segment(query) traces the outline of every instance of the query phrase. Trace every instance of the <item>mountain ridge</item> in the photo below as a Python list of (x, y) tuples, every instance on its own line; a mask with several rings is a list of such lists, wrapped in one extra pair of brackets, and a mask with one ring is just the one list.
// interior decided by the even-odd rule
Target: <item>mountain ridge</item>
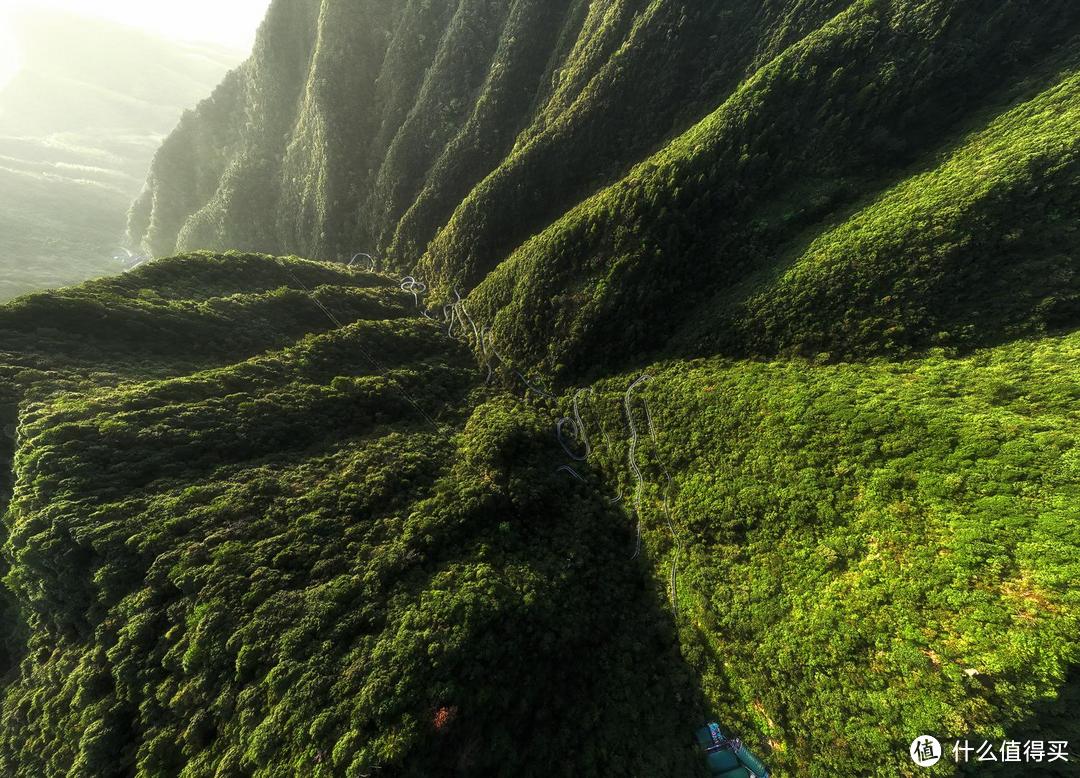
[(334, 264), (255, 255), (198, 253), (150, 263), (123, 276), (18, 301), (0, 310), (3, 360), (18, 417), (7, 524), (5, 596), (10, 617), (8, 674), (0, 716), (0, 766), (15, 775), (155, 773), (350, 774), (381, 768), (401, 774), (695, 774), (702, 766), (686, 734), (711, 709), (740, 731), (780, 774), (816, 775), (874, 767), (874, 775), (911, 775), (904, 739), (912, 726), (946, 735), (1072, 732), (1061, 707), (1075, 696), (1077, 542), (1072, 498), (1080, 481), (1075, 436), (1080, 346), (1075, 333), (983, 349), (961, 359), (939, 352), (907, 360), (838, 364), (717, 358), (666, 361), (547, 397), (496, 354), (491, 381), (472, 357), (468, 307), (458, 303), (451, 334), (391, 278)]

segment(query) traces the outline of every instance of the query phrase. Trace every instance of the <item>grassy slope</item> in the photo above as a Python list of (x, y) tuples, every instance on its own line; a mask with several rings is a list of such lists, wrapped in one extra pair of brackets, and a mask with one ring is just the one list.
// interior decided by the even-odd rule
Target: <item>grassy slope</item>
[[(678, 568), (684, 654), (700, 675), (709, 698), (741, 732), (753, 732), (768, 761), (788, 775), (901, 775), (912, 770), (905, 751), (915, 733), (932, 732), (946, 738), (1003, 739), (1023, 730), (1077, 737), (1076, 724), (1040, 719), (1080, 655), (1076, 636), (1080, 607), (1074, 582), (1080, 570), (1077, 497), (1080, 493), (1080, 456), (1075, 444), (1080, 423), (1080, 337), (1070, 336), (1033, 342), (1023, 341), (958, 360), (936, 354), (916, 361), (814, 366), (799, 361), (770, 363), (705, 360), (657, 364), (645, 389), (658, 434), (638, 455), (646, 478), (642, 515), (660, 579), (666, 579), (675, 544), (662, 507), (666, 471), (673, 475), (671, 517), (682, 552)], [(621, 402), (632, 375), (600, 382), (584, 416), (597, 452), (595, 469), (630, 496), (634, 486), (627, 469), (626, 422)], [(647, 428), (640, 404), (634, 406), (639, 430)]]
[[(1077, 215), (1074, 121), (1078, 102), (1075, 53), (1057, 48), (1016, 83), (998, 84), (972, 137), (961, 124), (951, 155), (932, 173), (896, 167), (898, 159), (875, 154), (869, 122), (880, 122), (879, 134), (913, 138), (905, 103), (923, 103), (948, 85), (934, 74), (883, 94), (867, 75), (895, 54), (880, 42), (883, 35), (898, 35), (878, 7), (863, 3), (776, 59), (714, 113), (631, 172), (625, 179), (580, 204), (501, 263), (469, 296), (474, 313), (517, 360), (571, 378), (668, 350), (685, 355), (837, 352), (835, 356), (899, 355), (933, 345), (968, 346), (1076, 324), (1072, 285), (1077, 236), (1070, 217)], [(793, 270), (787, 283), (755, 287), (754, 281), (780, 272), (792, 252), (818, 238), (809, 254), (834, 240), (832, 270)], [(979, 62), (957, 54), (945, 35), (926, 39), (923, 51), (905, 42), (909, 64), (950, 51), (959, 70), (974, 68)], [(858, 194), (878, 200), (875, 218), (843, 206)], [(842, 124), (822, 105), (847, 99), (849, 116)], [(829, 82), (816, 78), (857, 55), (863, 68), (839, 68)], [(934, 161), (941, 150), (940, 133), (932, 133), (924, 154)], [(800, 154), (788, 156), (776, 150), (796, 143)]]
[[(158, 154), (147, 193), (132, 213), (131, 233), (159, 255), (181, 248), (242, 248), (342, 259), (361, 249), (386, 254), (397, 269), (415, 268), (442, 289), (472, 287), (532, 237), (549, 229), (563, 231), (560, 218), (608, 185), (617, 193), (588, 226), (597, 235), (571, 235), (577, 253), (614, 265), (637, 247), (647, 262), (660, 250), (672, 266), (642, 282), (663, 291), (653, 305), (663, 307), (672, 288), (701, 287), (698, 303), (769, 258), (808, 225), (821, 225), (928, 159), (980, 112), (1002, 104), (1002, 93), (1069, 47), (1080, 23), (1075, 4), (956, 0), (936, 5), (893, 1), (786, 0), (772, 3), (615, 0), (603, 3), (473, 2), (444, 5), (311, 2), (273, 5), (252, 60), (215, 97), (186, 119)], [(680, 137), (703, 144), (701, 149), (680, 147)], [(606, 304), (621, 311), (631, 302), (614, 300)], [(654, 220), (639, 214), (656, 203)], [(554, 256), (560, 266), (578, 259)]]
[[(622, 394), (636, 373), (603, 379), (579, 407), (594, 448), (581, 485), (556, 469), (567, 460), (552, 435), (555, 409), (485, 387), (465, 348), (422, 319), (379, 277), (296, 260), (195, 255), (4, 309), (9, 389), (22, 398), (7, 544), (8, 590), (16, 603), (8, 649), (14, 660), (4, 700), (0, 761), (12, 775), (181, 774), (352, 775), (380, 765), (396, 774), (687, 775), (700, 767), (685, 745), (693, 723), (715, 710), (783, 775), (905, 774), (904, 741), (914, 729), (952, 736), (996, 737), (1056, 722), (1053, 736), (1072, 734), (1052, 702), (1077, 658), (1076, 431), (1080, 345), (1075, 335), (1002, 346), (958, 360), (937, 352), (913, 361), (828, 365), (710, 359), (656, 364), (644, 389), (658, 437), (635, 400), (645, 554), (632, 561), (635, 494)], [(307, 336), (289, 319), (265, 318), (258, 342), (197, 337), (216, 318), (224, 301), (267, 300), (317, 307), (285, 288), (300, 281), (350, 324)], [(85, 364), (66, 355), (65, 334), (89, 329), (78, 303), (126, 313), (127, 325), (100, 328), (97, 359)], [(173, 312), (178, 341), (140, 352), (139, 308), (148, 300)], [(677, 620), (665, 601), (675, 533), (679, 543)], [(51, 339), (24, 339), (31, 322), (51, 320)], [(663, 510), (664, 473), (672, 474), (670, 526)], [(442, 428), (437, 432), (400, 392), (402, 387)], [(361, 294), (372, 307), (349, 310)]]
[(805, 250), (769, 269), (780, 276), (711, 303), (722, 319), (702, 325), (729, 345), (743, 340), (751, 351), (813, 354), (825, 350), (842, 357), (878, 352), (900, 354), (935, 343), (962, 347), (1076, 326), (1079, 312), (1075, 260), (1080, 238), (1075, 222), (1080, 215), (1080, 144), (1074, 131), (1080, 118), (1080, 73), (1068, 68), (1036, 96), (1003, 113), (950, 151), (938, 167), (903, 180), (832, 228), (820, 232)]

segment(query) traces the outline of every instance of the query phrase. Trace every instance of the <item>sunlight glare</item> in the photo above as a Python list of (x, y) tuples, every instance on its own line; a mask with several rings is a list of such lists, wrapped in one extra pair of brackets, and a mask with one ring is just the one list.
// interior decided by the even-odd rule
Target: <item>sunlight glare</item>
[(0, 7), (0, 88), (4, 87), (18, 71), (20, 64), (20, 56), (16, 38), (11, 23), (10, 12), (6, 9)]

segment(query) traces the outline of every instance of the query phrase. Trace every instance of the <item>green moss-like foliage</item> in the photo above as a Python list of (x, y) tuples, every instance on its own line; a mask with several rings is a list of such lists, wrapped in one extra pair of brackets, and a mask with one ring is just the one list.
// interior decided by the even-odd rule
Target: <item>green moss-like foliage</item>
[(662, 355), (829, 353), (835, 358), (911, 354), (932, 346), (969, 348), (1074, 325), (1076, 231), (1074, 121), (1080, 12), (1075, 3), (961, 0), (942, 3), (875, 2), (578, 2), (342, 3), (276, 3), (252, 59), (180, 127), (159, 154), (145, 200), (133, 211), (132, 234), (158, 254), (181, 248), (245, 248), (344, 259), (365, 248), (400, 270), (418, 275), (445, 299), (470, 290), (473, 310), (514, 360), (575, 380), (597, 369)]
[[(1065, 741), (1080, 734), (1075, 723), (1047, 713), (1080, 655), (1077, 631), (1080, 608), (1075, 582), (1080, 570), (1077, 497), (1080, 491), (1076, 404), (1080, 394), (1080, 337), (1021, 342), (958, 361), (939, 354), (915, 362), (830, 365), (712, 361), (658, 364), (640, 394), (649, 402), (657, 436), (651, 440), (640, 404), (633, 405), (642, 439), (639, 460), (646, 479), (642, 515), (660, 578), (666, 579), (677, 542), (681, 549), (677, 570), (684, 655), (700, 674), (706, 692), (737, 730), (758, 733), (757, 745), (785, 775), (904, 775), (913, 770), (906, 749), (917, 733), (933, 732), (944, 742), (959, 738), (1001, 740), (1041, 730)], [(602, 381), (585, 408), (584, 419), (597, 448), (594, 465), (629, 496), (635, 488), (628, 469), (622, 403), (631, 375)], [(671, 499), (670, 526), (661, 501)]]
[[(620, 181), (580, 204), (511, 254), (469, 296), (476, 318), (493, 326), (496, 340), (518, 360), (571, 379), (660, 353), (754, 355), (831, 353), (834, 357), (902, 356), (937, 345), (964, 348), (1076, 325), (1074, 281), (1078, 245), (1075, 116), (1079, 99), (1075, 51), (1052, 50), (1046, 61), (989, 97), (991, 105), (953, 143), (934, 147), (929, 170), (895, 167), (902, 157), (881, 154), (874, 137), (902, 137), (912, 144), (921, 137), (909, 123), (913, 104), (930, 110), (952, 69), (977, 67), (977, 61), (948, 42), (960, 29), (927, 27), (929, 20), (914, 12), (897, 23), (880, 4), (860, 4), (773, 61), (712, 114)], [(936, 75), (883, 87), (877, 80), (895, 53), (918, 73), (922, 59), (958, 58)], [(886, 42), (906, 24), (923, 25), (919, 47), (906, 37), (902, 53), (890, 51)], [(874, 193), (850, 208), (839, 207), (862, 191)], [(923, 139), (941, 145), (941, 124)], [(842, 118), (827, 106), (843, 100)], [(922, 117), (931, 124), (946, 114)]]
[[(138, 274), (22, 301), (2, 311), (18, 331), (49, 320), (56, 343), (90, 328), (104, 351), (140, 343), (141, 300), (156, 299), (158, 324), (176, 329), (157, 355), (174, 366), (117, 361), (114, 376), (91, 372), (35, 340), (37, 367), (13, 372), (10, 401), (22, 400), (5, 550), (7, 599), (11, 600), (5, 689), (0, 709), (0, 772), (9, 775), (324, 775), (524, 775), (695, 774), (700, 767), (684, 728), (706, 711), (678, 651), (670, 617), (657, 602), (644, 565), (628, 560), (626, 521), (606, 501), (555, 472), (560, 458), (545, 414), (483, 384), (469, 351), (418, 315), (398, 318), (395, 299), (373, 314), (349, 309), (359, 291), (379, 288), (386, 280), (292, 259), (203, 255), (151, 264)], [(301, 278), (333, 316), (354, 322), (237, 360), (245, 337), (227, 345), (193, 336), (218, 323), (216, 300), (275, 299)], [(130, 316), (122, 325), (82, 318), (85, 306)], [(248, 319), (224, 308), (233, 324), (261, 328), (261, 306), (247, 305)], [(279, 321), (262, 343), (286, 334), (295, 321)], [(198, 287), (202, 300), (183, 297), (188, 286)]]
[[(703, 766), (688, 745), (691, 729), (714, 711), (781, 775), (904, 774), (911, 731), (996, 739), (1053, 725), (1055, 738), (1074, 734), (1057, 696), (1071, 693), (1078, 646), (1076, 502), (1080, 479), (1075, 447), (1080, 345), (1075, 335), (1004, 345), (960, 359), (939, 351), (914, 360), (842, 364), (708, 360), (659, 362), (631, 400), (642, 486), (634, 479), (624, 393), (637, 373), (606, 377), (576, 397), (593, 453), (570, 474), (552, 422), (573, 396), (537, 404), (487, 384), (467, 347), (418, 315), (385, 278), (295, 259), (202, 254), (150, 264), (134, 274), (8, 305), (7, 418), (18, 424), (5, 528), (5, 688), (0, 706), (0, 769), (11, 775), (362, 775), (378, 769), (394, 775), (692, 775)], [(276, 300), (292, 282), (312, 291), (329, 315), (305, 294), (299, 301), (325, 317), (329, 329), (293, 337), (289, 319), (254, 343), (175, 338), (156, 350), (140, 340), (140, 305), (150, 299), (182, 334), (216, 324), (216, 300)], [(32, 325), (84, 305), (130, 314), (124, 327), (73, 315), (53, 321), (49, 340), (25, 339)], [(73, 338), (90, 329), (99, 369), (71, 355)], [(389, 293), (379, 310), (350, 309), (358, 294)], [(634, 527), (640, 517), (644, 545), (635, 559)], [(243, 307), (260, 328), (261, 306)]]

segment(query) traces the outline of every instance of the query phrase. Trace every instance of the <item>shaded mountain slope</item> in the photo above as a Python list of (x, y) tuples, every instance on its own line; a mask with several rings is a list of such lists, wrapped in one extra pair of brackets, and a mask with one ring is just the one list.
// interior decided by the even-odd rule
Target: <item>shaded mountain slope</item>
[[(254, 57), (177, 130), (158, 154), (148, 190), (132, 211), (132, 235), (158, 254), (181, 248), (251, 248), (341, 259), (366, 249), (400, 271), (416, 274), (446, 298), (471, 290), (476, 315), (517, 360), (560, 374), (642, 354), (899, 353), (934, 345), (963, 346), (1074, 323), (1071, 289), (1032, 288), (1012, 304), (995, 337), (969, 303), (950, 306), (959, 286), (973, 299), (1003, 287), (1001, 264), (1022, 284), (1034, 276), (1064, 279), (1077, 242), (1067, 227), (1076, 209), (1068, 129), (1073, 121), (1080, 13), (1073, 4), (1016, 2), (686, 3), (681, 2), (365, 4), (347, 9), (330, 0), (322, 4), (276, 3)], [(901, 261), (880, 245), (876, 269), (860, 269), (862, 292), (838, 285), (831, 304), (803, 287), (799, 304), (754, 284), (781, 272), (791, 253), (837, 239), (838, 224), (880, 199), (880, 209), (919, 190), (936, 167), (939, 194), (979, 155), (994, 168), (995, 191), (967, 186), (947, 227), (961, 244), (975, 228), (987, 234), (968, 250), (992, 253), (979, 276), (952, 271), (961, 257)], [(1020, 223), (1059, 237), (1014, 259), (1008, 243)], [(903, 334), (889, 330), (898, 306), (905, 306)], [(909, 307), (910, 296), (932, 286), (934, 298)], [(1009, 203), (1033, 193), (1024, 216)], [(832, 325), (834, 314), (850, 320), (841, 334)], [(782, 313), (757, 309), (766, 296)], [(886, 231), (894, 246), (903, 233)], [(908, 298), (896, 285), (907, 277)]]
[[(478, 319), (494, 323), (495, 338), (511, 353), (553, 371), (574, 371), (666, 347), (684, 354), (834, 353), (835, 357), (856, 358), (872, 354), (902, 355), (934, 345), (965, 347), (1076, 325), (1076, 260), (1080, 237), (1074, 225), (1080, 211), (1076, 126), (1080, 101), (1079, 81), (1071, 57), (1050, 61), (1049, 81), (1035, 80), (1035, 94), (990, 119), (943, 154), (932, 170), (914, 174), (822, 228), (805, 226), (806, 213), (836, 185), (817, 179), (807, 191), (802, 183), (778, 201), (769, 197), (770, 219), (748, 222), (733, 215), (713, 222), (717, 194), (739, 186), (727, 179), (724, 155), (714, 145), (740, 106), (725, 107), (615, 186), (590, 199), (512, 255), (469, 296)], [(730, 202), (753, 200), (747, 185)]]
[[(156, 263), (117, 279), (19, 302), (3, 311), (8, 384), (20, 400), (13, 500), (6, 527), (7, 590), (15, 603), (6, 634), (11, 658), (0, 726), (0, 766), (9, 775), (358, 775), (380, 766), (409, 774), (656, 774), (674, 766), (686, 775), (699, 769), (682, 724), (704, 714), (690, 675), (678, 658), (670, 622), (661, 611), (643, 568), (624, 553), (633, 540), (623, 519), (601, 496), (567, 488), (544, 414), (484, 385), (466, 347), (414, 313), (400, 317), (401, 291), (351, 312), (357, 294), (375, 292), (387, 279), (297, 260), (203, 255)], [(291, 300), (290, 283), (306, 285), (343, 326), (303, 336), (286, 320), (271, 337), (295, 341), (248, 358), (236, 355), (254, 344), (217, 340), (205, 333), (223, 315), (236, 327), (265, 328), (264, 310), (247, 299)], [(159, 341), (136, 314), (148, 299), (179, 338), (159, 351), (117, 364), (113, 375), (68, 358), (65, 339), (90, 329), (102, 354), (128, 353), (137, 336)], [(127, 322), (88, 322), (87, 312), (101, 305)], [(49, 323), (52, 340), (23, 339), (32, 322)], [(624, 736), (628, 726), (654, 745), (645, 752)], [(292, 309), (321, 310), (309, 297)], [(199, 288), (198, 297), (183, 297), (186, 284)]]
[[(711, 111), (759, 59), (767, 59), (844, 7), (842, 3), (779, 3), (763, 9), (756, 3), (644, 3), (639, 0), (589, 4), (502, 0), (488, 3), (406, 4), (364, 3), (346, 10), (343, 4), (277, 3), (271, 10), (253, 59), (244, 67), (243, 87), (217, 97), (161, 151), (159, 168), (195, 165), (210, 191), (189, 186), (170, 192), (178, 184), (155, 172), (151, 179), (162, 184), (159, 198), (149, 193), (135, 210), (131, 230), (157, 253), (170, 253), (176, 245), (206, 248), (214, 240), (244, 249), (251, 240), (289, 244), (297, 253), (334, 257), (377, 242), (403, 263), (414, 262), (472, 188), (491, 177), (475, 194), (492, 207), (474, 207), (491, 218), (484, 241), (498, 240), (506, 251), (605, 181), (612, 182), (650, 149)], [(227, 106), (233, 115), (260, 109), (272, 131), (232, 124), (225, 158), (190, 145), (202, 128), (217, 127), (216, 114)], [(227, 189), (258, 181), (268, 188), (269, 212), (250, 207)], [(359, 68), (342, 69), (340, 53), (360, 50)], [(232, 233), (232, 225), (253, 218), (261, 229)], [(255, 103), (256, 95), (273, 89), (273, 104)], [(297, 153), (314, 167), (289, 169)], [(456, 233), (477, 219), (475, 215), (458, 219)], [(197, 195), (199, 205), (193, 208), (183, 198)]]

